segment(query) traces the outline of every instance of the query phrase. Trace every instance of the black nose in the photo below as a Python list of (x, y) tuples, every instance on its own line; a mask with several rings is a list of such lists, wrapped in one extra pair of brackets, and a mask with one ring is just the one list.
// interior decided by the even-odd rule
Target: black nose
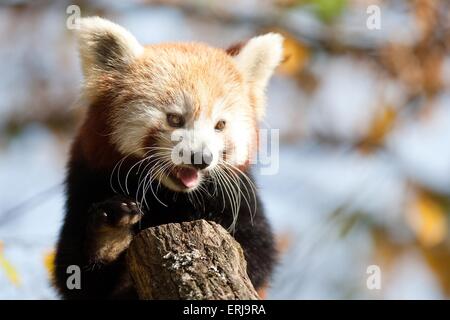
[(206, 149), (201, 152), (192, 152), (191, 155), (191, 164), (196, 168), (200, 170), (207, 168), (211, 163), (213, 159), (213, 155), (212, 154), (209, 150)]

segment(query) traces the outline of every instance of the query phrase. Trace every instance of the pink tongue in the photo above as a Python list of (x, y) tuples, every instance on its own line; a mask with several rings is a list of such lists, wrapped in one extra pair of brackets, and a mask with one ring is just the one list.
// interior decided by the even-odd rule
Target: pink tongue
[(189, 168), (182, 168), (177, 172), (177, 176), (185, 186), (189, 188), (193, 186), (197, 183), (198, 177), (198, 175), (197, 170)]

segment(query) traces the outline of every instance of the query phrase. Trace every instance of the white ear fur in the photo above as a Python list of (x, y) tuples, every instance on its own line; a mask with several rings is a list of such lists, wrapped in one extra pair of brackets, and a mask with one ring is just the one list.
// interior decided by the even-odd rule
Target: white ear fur
[(82, 61), (83, 71), (86, 77), (97, 71), (117, 70), (128, 64), (141, 55), (144, 49), (138, 42), (132, 34), (122, 27), (108, 20), (97, 17), (80, 18), (80, 27), (77, 33), (81, 60)]
[(270, 33), (255, 37), (248, 41), (246, 45), (241, 50), (234, 58), (239, 69), (242, 73), (245, 79), (249, 84), (252, 91), (257, 101), (257, 106), (258, 118), (261, 119), (264, 113), (264, 92), (268, 82), (274, 71), (281, 61), (283, 57), (283, 38), (280, 34), (274, 33)]

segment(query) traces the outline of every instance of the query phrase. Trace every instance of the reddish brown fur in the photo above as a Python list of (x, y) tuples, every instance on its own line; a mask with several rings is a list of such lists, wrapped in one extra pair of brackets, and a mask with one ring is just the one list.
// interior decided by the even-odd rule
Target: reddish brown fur
[(114, 166), (122, 157), (122, 156), (112, 144), (109, 138), (111, 130), (107, 120), (107, 112), (105, 112), (105, 108), (107, 108), (104, 101), (100, 100), (90, 106), (87, 112), (86, 118), (75, 140), (72, 152), (72, 159), (82, 158), (93, 169), (108, 169)]

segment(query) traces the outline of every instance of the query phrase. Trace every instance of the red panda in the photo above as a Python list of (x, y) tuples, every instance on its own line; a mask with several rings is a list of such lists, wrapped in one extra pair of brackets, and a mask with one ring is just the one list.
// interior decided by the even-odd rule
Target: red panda
[[(267, 284), (275, 262), (274, 240), (250, 172), (250, 159), (257, 150), (258, 124), (264, 115), (266, 86), (275, 68), (282, 58), (282, 36), (272, 33), (255, 37), (242, 45), (233, 47), (227, 51), (199, 43), (172, 43), (143, 46), (124, 28), (100, 17), (82, 18), (77, 33), (84, 80), (82, 93), (88, 107), (86, 116), (72, 145), (66, 176), (66, 214), (59, 238), (55, 263), (55, 284), (61, 296), (67, 299), (84, 299), (137, 298), (136, 293), (128, 276), (124, 262), (124, 253), (134, 235), (141, 229), (166, 223), (205, 219), (214, 221), (229, 229), (235, 238), (241, 245), (248, 263), (248, 275), (257, 290)], [(70, 289), (66, 286), (68, 275), (67, 268), (73, 264), (81, 268), (81, 288)]]

